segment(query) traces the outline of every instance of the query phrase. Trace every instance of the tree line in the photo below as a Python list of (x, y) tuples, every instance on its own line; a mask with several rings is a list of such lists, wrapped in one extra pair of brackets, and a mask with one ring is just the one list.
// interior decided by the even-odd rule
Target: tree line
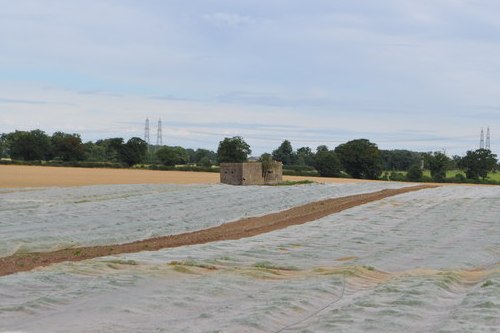
[(29, 131), (17, 131), (0, 135), (0, 157), (21, 161), (87, 162), (123, 164), (130, 166), (142, 163), (159, 164), (167, 166), (173, 166), (179, 164), (196, 164), (202, 166), (210, 166), (217, 161), (215, 152), (205, 149), (186, 149), (181, 147), (161, 146), (150, 146), (141, 138), (133, 137), (126, 141), (121, 137), (103, 139), (95, 141), (82, 142), (81, 135), (73, 133), (56, 132), (50, 136), (40, 129)]
[[(317, 171), (320, 176), (329, 177), (335, 177), (348, 176), (353, 178), (370, 179), (381, 179), (418, 181), (429, 180), (424, 177), (423, 169), (430, 170), (431, 181), (440, 182), (446, 181), (446, 171), (459, 169), (464, 172), (456, 175), (454, 181), (462, 182), (468, 179), (473, 180), (485, 180), (490, 172), (497, 171), (499, 167), (497, 156), (487, 149), (482, 149), (467, 151), (465, 156), (455, 156), (451, 158), (441, 152), (416, 152), (405, 150), (380, 150), (377, 145), (366, 139), (356, 139), (339, 145), (332, 149), (325, 145), (319, 145), (314, 152), (308, 147), (302, 147), (294, 150), (290, 141), (285, 140), (271, 153), (263, 153), (259, 160), (264, 161), (271, 159), (283, 162), (284, 168), (309, 167)], [(250, 148), (241, 137), (225, 138), (220, 144), (218, 152), (219, 156), (223, 155), (223, 161), (243, 162), (251, 152)], [(233, 151), (232, 156), (225, 154), (226, 150)], [(233, 150), (239, 150), (238, 155)]]
[[(429, 170), (433, 181), (441, 182), (445, 180), (447, 170), (460, 169), (466, 174), (457, 174), (458, 180), (473, 179), (487, 179), (489, 172), (499, 169), (497, 156), (489, 150), (483, 149), (468, 151), (465, 156), (455, 156), (451, 158), (441, 152), (416, 152), (405, 150), (380, 150), (377, 145), (366, 139), (355, 139), (339, 145), (332, 149), (325, 145), (319, 145), (314, 152), (310, 147), (301, 147), (295, 150), (289, 140), (285, 140), (272, 152), (262, 154), (259, 159), (264, 162), (273, 159), (282, 162), (285, 169), (315, 172), (321, 176), (330, 177), (348, 176), (354, 178), (403, 180), (420, 181), (424, 179), (423, 169)], [(252, 152), (250, 146), (239, 136), (224, 139), (219, 142), (217, 152), (200, 148), (195, 150), (178, 146), (150, 146), (141, 138), (133, 137), (127, 141), (118, 137), (86, 142), (82, 142), (81, 135), (74, 133), (55, 132), (50, 136), (40, 129), (29, 131), (17, 131), (0, 135), (0, 154), (2, 158), (24, 161), (42, 161), (120, 163), (129, 166), (140, 164), (157, 164), (171, 167), (178, 165), (190, 164), (209, 169), (213, 165), (226, 162), (245, 162)]]

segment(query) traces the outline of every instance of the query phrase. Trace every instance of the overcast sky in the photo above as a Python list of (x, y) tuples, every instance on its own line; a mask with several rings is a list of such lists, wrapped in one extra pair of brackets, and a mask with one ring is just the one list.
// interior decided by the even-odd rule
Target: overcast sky
[(228, 136), (243, 136), (256, 155), (275, 149), (286, 138), (295, 148), (325, 144), (332, 148), (351, 139), (367, 138), (384, 149), (408, 149), (420, 151), (445, 151), (451, 155), (478, 148), (480, 128), (490, 126), (492, 150), (498, 155), (500, 143), (500, 1), (494, 0), (192, 0), (53, 0), (0, 0), (0, 132), (41, 128), (50, 134), (57, 130), (80, 133), (85, 141), (111, 137), (144, 137), (144, 123), (147, 116), (151, 121), (151, 142), (156, 143), (156, 122), (163, 119), (163, 144), (216, 149), (219, 141)]

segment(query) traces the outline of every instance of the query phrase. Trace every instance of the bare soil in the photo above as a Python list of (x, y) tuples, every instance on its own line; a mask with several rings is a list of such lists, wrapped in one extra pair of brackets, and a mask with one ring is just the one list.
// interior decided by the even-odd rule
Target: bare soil
[[(115, 169), (93, 168), (59, 167), (28, 166), (0, 165), (0, 188), (21, 188), (44, 187), (63, 187), (93, 185), (134, 184), (195, 184), (220, 183), (220, 177), (218, 173), (202, 172), (166, 171), (161, 171), (137, 169)], [(284, 176), (284, 180), (294, 181), (309, 180), (320, 183), (335, 183), (366, 182), (367, 180), (346, 179), (338, 178), (307, 177), (295, 176)]]
[(388, 189), (375, 192), (319, 201), (296, 207), (283, 211), (262, 216), (243, 219), (207, 229), (186, 233), (154, 238), (122, 244), (64, 249), (59, 251), (17, 254), (7, 257), (0, 258), (0, 277), (18, 272), (31, 270), (35, 268), (67, 261), (79, 261), (104, 256), (145, 251), (154, 251), (167, 248), (226, 240), (233, 240), (250, 237), (295, 225), (307, 223), (340, 211), (399, 194), (436, 187), (432, 185), (419, 185), (398, 189)]
[(195, 172), (169, 171), (161, 171), (134, 169), (113, 169), (91, 168), (58, 167), (26, 166), (0, 165), (0, 188), (44, 187), (49, 187), (56, 186), (60, 187), (94, 185), (129, 184), (185, 184), (208, 183), (218, 183), (220, 179), (219, 173)]

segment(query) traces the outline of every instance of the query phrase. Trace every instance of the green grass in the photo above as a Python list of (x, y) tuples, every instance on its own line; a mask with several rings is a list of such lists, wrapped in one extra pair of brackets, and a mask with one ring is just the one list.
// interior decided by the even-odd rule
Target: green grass
[[(448, 179), (452, 179), (456, 177), (456, 175), (461, 174), (465, 176), (465, 172), (461, 170), (456, 169), (454, 170), (448, 170), (446, 173), (446, 178)], [(487, 179), (493, 181), (500, 182), (500, 172), (490, 172)], [(423, 173), (423, 177), (426, 178), (432, 178), (429, 170), (424, 170)], [(401, 175), (406, 176), (407, 172), (405, 171), (394, 171)], [(389, 174), (393, 171), (385, 171)]]
[(494, 180), (500, 182), (500, 172), (493, 172), (495, 173), (491, 173), (487, 176), (492, 180)]
[(493, 284), (493, 282), (489, 280), (487, 280), (481, 287), (485, 288), (486, 287), (492, 286)]
[[(461, 174), (465, 176), (465, 172), (460, 170), (448, 170), (446, 173), (446, 178), (454, 178), (457, 174)], [(490, 172), (488, 175), (488, 179), (496, 181), (500, 181), (500, 172)], [(432, 177), (429, 170), (425, 170), (423, 173), (424, 176)]]
[(268, 261), (262, 261), (254, 264), (253, 266), (260, 269), (269, 270), (274, 270), (293, 271), (297, 271), (300, 269), (294, 266), (281, 266)]

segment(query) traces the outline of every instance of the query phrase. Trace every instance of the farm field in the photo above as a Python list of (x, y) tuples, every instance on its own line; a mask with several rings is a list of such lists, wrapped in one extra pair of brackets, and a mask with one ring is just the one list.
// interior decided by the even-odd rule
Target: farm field
[(245, 187), (216, 184), (170, 185), (120, 185), (27, 189), (13, 191), (9, 189), (0, 190), (1, 199), (0, 206), (0, 256), (4, 257), (19, 252), (48, 251), (71, 247), (115, 244), (203, 229), (251, 216), (259, 216), (324, 199), (371, 192), (385, 188), (400, 188), (408, 185), (400, 183), (372, 183), (346, 184), (342, 186), (334, 184), (316, 184), (297, 186), (273, 187), (267, 186)]
[[(295, 226), (250, 238), (98, 258), (79, 262), (58, 264), (21, 273), (0, 277), (0, 332), (328, 332), (337, 331), (360, 332), (462, 332), (495, 331), (500, 323), (500, 189), (488, 186), (446, 186), (403, 194), (349, 209), (306, 224)], [(266, 214), (321, 199), (407, 186), (401, 183), (369, 182), (344, 184), (315, 184), (287, 187), (236, 187), (217, 184), (180, 185), (104, 185), (64, 188), (3, 189), (0, 194), (0, 256), (31, 251), (45, 251), (78, 245), (109, 244), (200, 229), (245, 217)]]
[[(94, 185), (131, 184), (205, 184), (209, 183), (214, 184), (220, 181), (218, 173), (174, 171), (159, 171), (136, 169), (113, 169), (91, 168), (59, 167), (27, 166), (5, 165), (0, 165), (0, 188), (18, 188), (51, 187), (56, 186), (60, 187)], [(294, 181), (307, 179), (323, 183), (346, 183), (367, 182), (362, 180), (350, 179), (313, 177), (289, 176), (283, 176), (284, 180), (289, 180)]]

